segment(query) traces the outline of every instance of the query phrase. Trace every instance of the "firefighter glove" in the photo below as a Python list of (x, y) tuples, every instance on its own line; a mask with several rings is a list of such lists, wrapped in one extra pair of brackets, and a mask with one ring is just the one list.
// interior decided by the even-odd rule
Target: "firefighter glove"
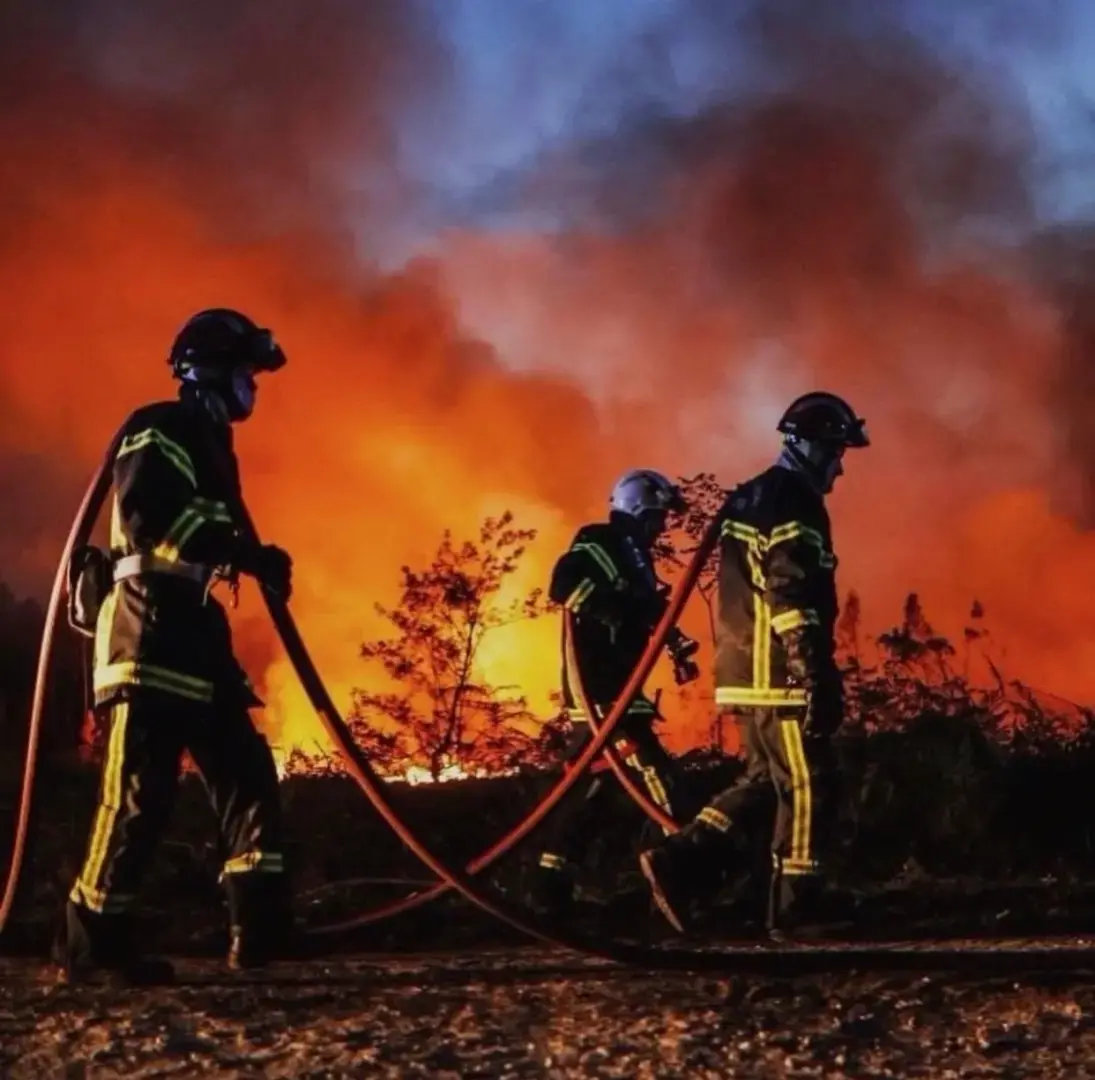
[(699, 668), (693, 658), (699, 647), (698, 642), (686, 636), (678, 628), (674, 627), (670, 630), (667, 640), (667, 648), (673, 661), (675, 682), (680, 685), (693, 681), (699, 677)]
[(253, 575), (265, 589), (287, 602), (290, 598), (292, 590), (292, 559), (284, 549), (272, 544), (265, 544), (253, 551), (247, 562), (239, 568)]

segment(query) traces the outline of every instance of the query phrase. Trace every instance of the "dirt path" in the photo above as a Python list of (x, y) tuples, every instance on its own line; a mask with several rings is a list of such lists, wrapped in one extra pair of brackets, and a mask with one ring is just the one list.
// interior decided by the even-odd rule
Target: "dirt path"
[(891, 973), (780, 979), (764, 977), (716, 978), (642, 972), (540, 952), (511, 951), (418, 961), (368, 959), (278, 967), (260, 976), (229, 978), (214, 963), (180, 963), (184, 984), (168, 989), (116, 993), (55, 987), (40, 965), (0, 960), (0, 1074), (6, 1078), (287, 1077), (697, 1077), (1095, 1077), (1095, 981), (1073, 974), (988, 978)]

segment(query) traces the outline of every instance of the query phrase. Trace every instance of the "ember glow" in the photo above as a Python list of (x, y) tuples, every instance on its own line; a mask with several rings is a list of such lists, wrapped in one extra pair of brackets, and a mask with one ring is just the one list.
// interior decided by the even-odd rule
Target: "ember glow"
[[(136, 404), (172, 393), (164, 358), (173, 331), (194, 308), (235, 305), (275, 328), (291, 362), (260, 385), (257, 416), (237, 434), (248, 499), (264, 536), (296, 556), (295, 615), (339, 706), (377, 678), (357, 657), (360, 641), (386, 631), (372, 605), (394, 601), (400, 565), (427, 563), (444, 528), (472, 537), (484, 515), (514, 510), (517, 525), (539, 529), (514, 589), (545, 585), (553, 561), (580, 522), (602, 514), (613, 477), (636, 464), (684, 474), (713, 470), (728, 486), (774, 456), (774, 420), (788, 397), (819, 385), (847, 394), (868, 420), (875, 447), (851, 458), (832, 505), (843, 584), (862, 594), (867, 630), (898, 622), (904, 594), (916, 589), (937, 628), (958, 634), (974, 597), (982, 603), (1010, 674), (1071, 698), (1095, 701), (1095, 634), (1083, 585), (1095, 572), (1090, 493), (1090, 358), (1076, 313), (1088, 308), (1085, 236), (1044, 230), (1031, 210), (1030, 167), (1041, 151), (1015, 89), (946, 61), (867, 7), (837, 26), (795, 3), (771, 4), (733, 27), (779, 79), (719, 96), (693, 116), (674, 118), (637, 99), (631, 125), (531, 165), (515, 189), (532, 210), (542, 201), (573, 224), (563, 233), (462, 224), (432, 238), (427, 256), (389, 273), (373, 266), (367, 246), (392, 220), (415, 221), (417, 189), (396, 155), (401, 123), (450, 101), (452, 71), (434, 25), (413, 2), (348, 6), (325, 0), (274, 19), (266, 3), (172, 5), (29, 5), (0, 0), (0, 411), (0, 490), (7, 513), (3, 555), (14, 585), (43, 591), (81, 487), (115, 427)], [(275, 743), (314, 752), (326, 742), (270, 631), (254, 588), (245, 587), (234, 619), (239, 650), (269, 704), (266, 722)], [(496, 684), (518, 685), (544, 715), (558, 680), (558, 624), (550, 619), (494, 634), (483, 647), (482, 673)], [(704, 739), (710, 718), (704, 696), (673, 714), (672, 745)], [(685, 628), (703, 635), (706, 613), (694, 604)], [(708, 4), (710, 38), (729, 32)]]

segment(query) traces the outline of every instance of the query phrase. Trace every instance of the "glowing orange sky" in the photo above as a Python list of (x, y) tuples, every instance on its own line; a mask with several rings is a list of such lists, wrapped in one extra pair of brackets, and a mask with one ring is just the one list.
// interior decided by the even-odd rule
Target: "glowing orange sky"
[[(446, 526), (461, 536), (506, 507), (541, 534), (522, 569), (522, 586), (541, 586), (578, 523), (603, 512), (611, 480), (627, 466), (716, 472), (727, 485), (766, 463), (777, 451), (773, 425), (784, 400), (816, 385), (846, 393), (867, 417), (875, 447), (852, 458), (832, 503), (842, 585), (862, 592), (869, 628), (896, 623), (905, 593), (920, 591), (929, 619), (955, 633), (976, 596), (1008, 653), (1007, 672), (1067, 696), (1095, 700), (1095, 635), (1084, 584), (1095, 571), (1095, 542), (1054, 500), (1081, 463), (1067, 457), (1056, 396), (1070, 346), (1061, 312), (1023, 257), (960, 228), (985, 196), (977, 179), (1008, 168), (1007, 148), (977, 148), (972, 124), (959, 183), (936, 171), (908, 168), (920, 99), (896, 82), (892, 107), (868, 115), (852, 87), (806, 78), (783, 105), (710, 115), (697, 130), (703, 153), (672, 154), (647, 217), (566, 236), (464, 229), (438, 238), (434, 256), (391, 276), (363, 266), (345, 237), (338, 183), (304, 166), (360, 157), (383, 169), (392, 139), (383, 105), (403, 84), (392, 74), (332, 63), (293, 68), (287, 81), (230, 79), (198, 100), (166, 105), (107, 90), (67, 69), (44, 94), (0, 105), (0, 297), (0, 454), (12, 509), (3, 549), (13, 580), (41, 585), (83, 481), (114, 428), (134, 405), (173, 393), (164, 359), (171, 336), (190, 310), (213, 304), (238, 306), (275, 329), (291, 360), (287, 369), (261, 383), (258, 414), (237, 435), (249, 503), (264, 535), (296, 556), (295, 614), (339, 703), (368, 679), (357, 645), (382, 629), (371, 605), (394, 600), (400, 564), (427, 560)], [(540, 708), (557, 683), (557, 625), (549, 620), (492, 640), (484, 657), (491, 678), (523, 685)], [(236, 628), (241, 653), (267, 694), (273, 726), (310, 722), (250, 592)], [(285, 141), (272, 151), (256, 131), (238, 145), (224, 98), (284, 120)], [(948, 245), (928, 248), (908, 191), (949, 206)], [(404, 60), (425, 47), (392, 17), (378, 32)], [(263, 58), (293, 53), (295, 35), (267, 35)], [(703, 735), (708, 720), (696, 717), (672, 736), (678, 746)], [(203, 150), (203, 120), (213, 124), (213, 148)], [(376, 107), (346, 111), (348, 97)]]

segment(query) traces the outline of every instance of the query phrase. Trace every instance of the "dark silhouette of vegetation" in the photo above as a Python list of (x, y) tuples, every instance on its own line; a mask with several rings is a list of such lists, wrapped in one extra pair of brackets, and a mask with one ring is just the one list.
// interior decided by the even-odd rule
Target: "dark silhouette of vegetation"
[[(44, 608), (31, 599), (18, 600), (6, 585), (0, 582), (0, 775), (19, 766), (25, 744), (36, 666), (45, 617)], [(88, 689), (87, 657), (83, 639), (67, 631), (67, 626), (59, 632), (52, 664), (52, 674), (42, 739), (42, 752), (49, 757), (74, 758), (78, 753), (86, 721), (85, 700)]]

